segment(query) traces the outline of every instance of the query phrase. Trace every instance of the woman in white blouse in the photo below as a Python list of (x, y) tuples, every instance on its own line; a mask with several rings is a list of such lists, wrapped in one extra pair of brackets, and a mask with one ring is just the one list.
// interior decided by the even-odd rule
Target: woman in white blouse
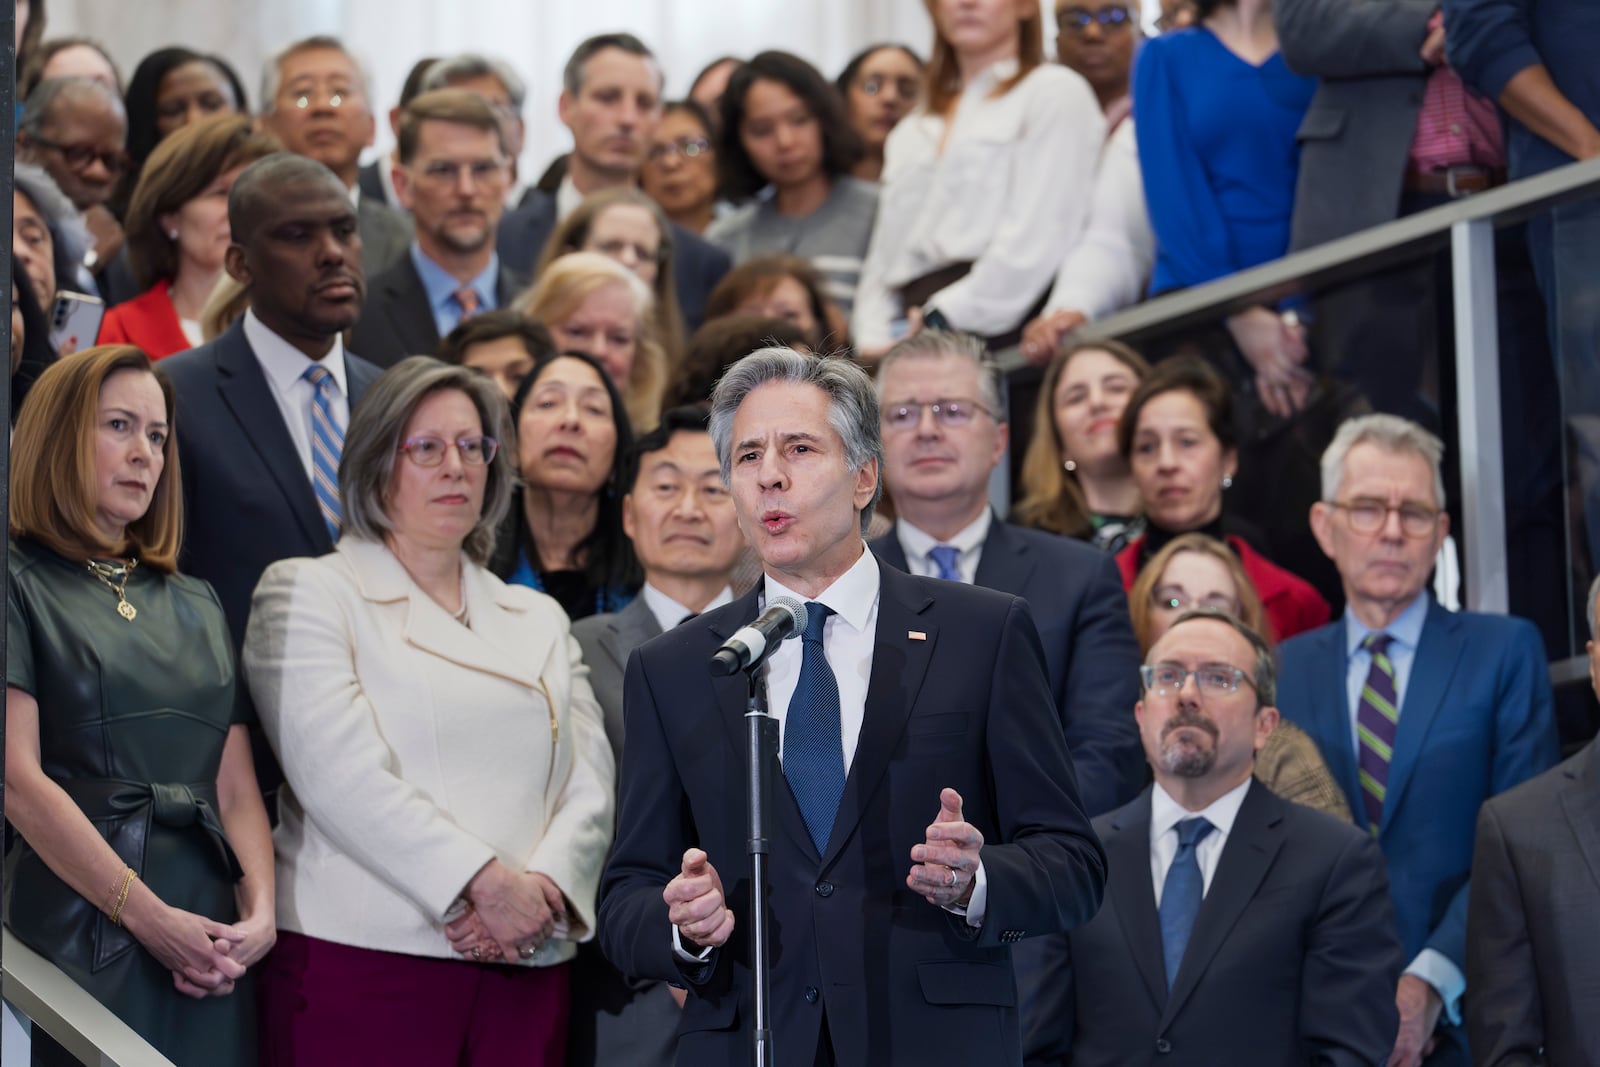
[(282, 561), (267, 570), (256, 592), (244, 648), (245, 669), (263, 726), (286, 774), (276, 834), (279, 942), (259, 982), (263, 1064), (564, 1064), (569, 960), (594, 930), (597, 885), (612, 833), (614, 765), (600, 713), (563, 611), (543, 593), (504, 584), (483, 566), (510, 500), (514, 474), (502, 441), (507, 408), (494, 383), (469, 369), (415, 356), (391, 368), (370, 388), (347, 428), (339, 473), (344, 533), (330, 556)]
[(926, 0), (937, 31), (926, 75), (926, 99), (888, 138), (877, 222), (857, 293), (851, 331), (864, 357), (874, 357), (925, 320), (988, 337), (997, 346), (1015, 342), (1020, 327), (1047, 294), (1066, 247), (1084, 228), (1106, 125), (1093, 91), (1076, 72), (1044, 63), (1041, 10), (1037, 0)]

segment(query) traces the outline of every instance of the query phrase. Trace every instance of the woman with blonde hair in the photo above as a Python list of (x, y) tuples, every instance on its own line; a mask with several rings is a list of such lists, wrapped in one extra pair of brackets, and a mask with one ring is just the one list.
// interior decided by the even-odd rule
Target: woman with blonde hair
[(514, 310), (547, 326), (559, 352), (578, 352), (589, 356), (599, 363), (622, 396), (631, 425), (645, 432), (657, 425), (667, 378), (667, 359), (653, 328), (653, 299), (649, 288), (628, 267), (598, 252), (574, 252), (552, 261), (533, 286), (515, 301)]
[[(1130, 616), (1142, 653), (1146, 653), (1177, 619), (1193, 608), (1207, 608), (1222, 611), (1242, 621), (1270, 645), (1274, 643), (1272, 629), (1260, 599), (1236, 555), (1226, 544), (1201, 533), (1186, 533), (1173, 539), (1151, 557), (1130, 589)], [(1349, 822), (1353, 821), (1344, 793), (1330, 772), (1313, 739), (1284, 716), (1257, 755), (1254, 776), (1280, 797), (1321, 810)]]

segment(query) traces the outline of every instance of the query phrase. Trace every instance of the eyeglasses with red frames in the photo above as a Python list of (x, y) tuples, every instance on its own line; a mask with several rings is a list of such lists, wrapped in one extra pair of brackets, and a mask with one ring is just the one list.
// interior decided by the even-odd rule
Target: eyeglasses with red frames
[(481, 466), (489, 464), (498, 452), (499, 441), (486, 435), (465, 436), (452, 441), (431, 435), (419, 435), (404, 439), (397, 450), (406, 454), (411, 461), (422, 467), (435, 467), (442, 464), (448, 450), (453, 447), (457, 450), (464, 465)]

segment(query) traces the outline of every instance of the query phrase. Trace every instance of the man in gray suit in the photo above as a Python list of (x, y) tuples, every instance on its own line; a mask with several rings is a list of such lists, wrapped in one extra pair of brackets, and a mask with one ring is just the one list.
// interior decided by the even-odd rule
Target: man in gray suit
[[(1482, 1067), (1600, 1062), (1600, 1026), (1591, 1007), (1600, 1000), (1600, 927), (1593, 919), (1600, 902), (1600, 749), (1592, 742), (1575, 756), (1539, 776), (1484, 803), (1479, 813), (1468, 909), (1466, 976), (1471, 995), (1464, 1000), (1465, 1021), (1474, 1061)], [(1587, 596), (1591, 638), (1587, 645), (1592, 688), (1600, 696), (1600, 645), (1595, 638), (1600, 626), (1600, 582), (1598, 578)]]
[(345, 186), (356, 209), (366, 271), (370, 276), (390, 266), (409, 246), (412, 231), (408, 217), (385, 205), (379, 198), (363, 195), (358, 184), (360, 153), (374, 142), (376, 123), (370, 107), (367, 78), (356, 59), (335, 36), (314, 36), (291, 44), (268, 61), (263, 73), (260, 126), (280, 139), (289, 151), (318, 160), (334, 172)]
[[(657, 429), (637, 440), (624, 474), (623, 522), (646, 576), (641, 592), (623, 611), (582, 619), (573, 625), (618, 763), (623, 751), (623, 676), (632, 649), (695, 615), (732, 601), (730, 577), (744, 545), (708, 429), (708, 409), (690, 405), (665, 411)], [(614, 969), (591, 944), (582, 945), (574, 965), (568, 1063), (575, 1065), (628, 1064), (632, 1067), (665, 1067), (673, 1062), (679, 1007), (667, 985), (653, 981), (631, 982)]]

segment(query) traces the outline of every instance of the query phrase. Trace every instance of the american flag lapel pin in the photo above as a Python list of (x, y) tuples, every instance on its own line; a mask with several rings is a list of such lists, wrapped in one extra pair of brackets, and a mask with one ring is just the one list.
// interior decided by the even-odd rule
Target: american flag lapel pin
[(922, 631), (912, 630), (908, 632), (908, 639), (915, 641), (925, 641), (927, 638), (926, 633)]

